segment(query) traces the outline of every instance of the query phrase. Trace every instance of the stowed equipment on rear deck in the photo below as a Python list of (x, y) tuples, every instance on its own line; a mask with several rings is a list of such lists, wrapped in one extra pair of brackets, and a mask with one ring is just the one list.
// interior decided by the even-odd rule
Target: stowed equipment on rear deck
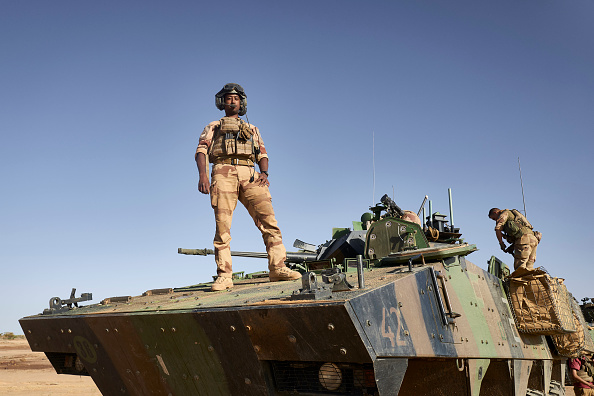
[(516, 321), (519, 332), (545, 335), (572, 333), (577, 330), (573, 319), (571, 303), (571, 296), (564, 284), (562, 279), (551, 277), (544, 269), (540, 268), (520, 278), (507, 277), (506, 282), (508, 290), (508, 296)]
[(550, 276), (544, 268), (540, 267), (520, 277), (508, 276), (505, 280), (508, 298), (512, 309), (518, 331), (522, 333), (550, 336), (558, 354), (567, 357), (577, 357), (584, 352), (594, 353), (594, 342), (588, 333), (588, 327), (579, 304), (567, 289), (563, 279)]

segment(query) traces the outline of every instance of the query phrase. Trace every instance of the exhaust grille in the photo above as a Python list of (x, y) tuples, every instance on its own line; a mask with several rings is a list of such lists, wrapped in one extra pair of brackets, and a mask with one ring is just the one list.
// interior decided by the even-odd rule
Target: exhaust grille
[(375, 382), (372, 364), (362, 364), (319, 362), (295, 362), (273, 361), (271, 365), (274, 380), (277, 392), (295, 392), (302, 393), (306, 392), (320, 394), (334, 394), (367, 395), (376, 394), (377, 390)]

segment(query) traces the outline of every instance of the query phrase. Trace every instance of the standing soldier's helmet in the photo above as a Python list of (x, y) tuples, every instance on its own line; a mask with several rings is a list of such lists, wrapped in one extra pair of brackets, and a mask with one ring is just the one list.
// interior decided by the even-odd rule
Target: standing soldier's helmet
[(244, 91), (244, 90), (239, 84), (233, 83), (227, 83), (215, 96), (215, 103), (216, 107), (220, 110), (224, 110), (224, 96), (227, 94), (237, 94), (241, 98), (241, 102), (239, 112), (241, 116), (245, 115), (247, 111), (247, 96)]

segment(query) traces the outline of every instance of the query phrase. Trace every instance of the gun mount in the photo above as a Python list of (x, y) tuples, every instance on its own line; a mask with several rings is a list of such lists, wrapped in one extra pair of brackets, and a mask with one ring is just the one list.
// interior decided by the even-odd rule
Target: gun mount
[(381, 203), (385, 205), (386, 211), (388, 216), (393, 217), (403, 217), (404, 213), (400, 207), (386, 194), (380, 199)]

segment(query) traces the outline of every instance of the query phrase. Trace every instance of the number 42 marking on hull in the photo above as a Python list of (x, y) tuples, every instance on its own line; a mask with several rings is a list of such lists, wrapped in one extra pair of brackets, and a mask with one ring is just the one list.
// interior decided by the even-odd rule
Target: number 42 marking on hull
[[(394, 307), (388, 308), (383, 308), (382, 321), (382, 334), (383, 338), (387, 338), (390, 342), (392, 347), (401, 346), (406, 346), (407, 344), (406, 340), (403, 336), (403, 330), (401, 324), (400, 326), (399, 314), (398, 310)], [(395, 323), (396, 332), (395, 334), (392, 328), (389, 323)], [(386, 318), (388, 318), (388, 323), (386, 319)]]

